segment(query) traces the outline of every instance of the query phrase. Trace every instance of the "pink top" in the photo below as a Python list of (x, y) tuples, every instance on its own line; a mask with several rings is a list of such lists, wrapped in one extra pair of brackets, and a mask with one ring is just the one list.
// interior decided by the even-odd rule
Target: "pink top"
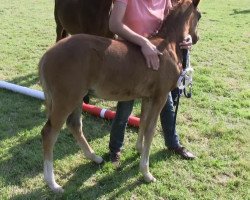
[(172, 5), (170, 0), (115, 0), (117, 1), (125, 3), (127, 5), (123, 22), (126, 25), (132, 30), (137, 33), (145, 37), (147, 37), (151, 35), (155, 32), (160, 29), (161, 24), (164, 18), (168, 12)]

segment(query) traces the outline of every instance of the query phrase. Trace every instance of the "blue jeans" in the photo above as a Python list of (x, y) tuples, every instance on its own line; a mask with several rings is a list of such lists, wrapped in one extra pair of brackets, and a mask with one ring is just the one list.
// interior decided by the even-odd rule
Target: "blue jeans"
[[(130, 101), (118, 102), (117, 107), (116, 115), (114, 120), (112, 124), (110, 137), (109, 148), (111, 152), (119, 152), (123, 146), (125, 130), (128, 120), (128, 118), (131, 113), (133, 108), (134, 100)], [(177, 135), (175, 126), (174, 121), (175, 114), (172, 97), (171, 92), (168, 96), (166, 103), (163, 108), (160, 114), (160, 118), (163, 131), (164, 141), (165, 139), (165, 145), (169, 148), (174, 148), (180, 146), (179, 141), (178, 135)]]

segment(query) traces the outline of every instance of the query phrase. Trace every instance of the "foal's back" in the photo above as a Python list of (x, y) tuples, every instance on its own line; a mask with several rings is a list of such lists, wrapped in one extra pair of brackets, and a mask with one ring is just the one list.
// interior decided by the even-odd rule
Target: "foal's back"
[(147, 68), (145, 60), (139, 47), (128, 42), (112, 40), (107, 38), (82, 34), (78, 34), (62, 40), (46, 52), (41, 61), (40, 68), (41, 74), (49, 85), (53, 85), (53, 87), (58, 89), (63, 87), (68, 89), (66, 90), (74, 90), (82, 95), (86, 90), (92, 91), (95, 95), (105, 99), (114, 100), (126, 100), (144, 97), (151, 97), (157, 91), (166, 90), (166, 87), (174, 87), (179, 72), (166, 51), (164, 53), (160, 60), (161, 65), (159, 70), (157, 71)]

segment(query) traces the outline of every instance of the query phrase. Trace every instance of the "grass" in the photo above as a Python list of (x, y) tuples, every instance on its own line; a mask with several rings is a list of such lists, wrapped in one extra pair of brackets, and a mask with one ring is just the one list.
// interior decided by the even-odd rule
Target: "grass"
[[(135, 144), (137, 129), (133, 128), (127, 128), (125, 143), (122, 159), (122, 169), (116, 172), (108, 161), (102, 167), (86, 160), (67, 129), (62, 130), (54, 151), (56, 180), (65, 188), (65, 193), (60, 195), (52, 193), (45, 185), (42, 178), (42, 155), (40, 131), (46, 119), (42, 101), (0, 89), (0, 199), (228, 199), (250, 199), (249, 161), (250, 93), (250, 51), (249, 47), (250, 31), (250, 9), (248, 0), (237, 1), (233, 0), (202, 0), (200, 6), (202, 17), (199, 27), (199, 31), (201, 38), (197, 45), (193, 47), (192, 56), (192, 64), (195, 69), (193, 96), (192, 100), (182, 98), (178, 117), (178, 130), (182, 144), (197, 154), (198, 159), (191, 161), (182, 160), (165, 149), (161, 135), (162, 128), (158, 125), (152, 148), (150, 160), (151, 170), (157, 179), (157, 183), (145, 184), (138, 170), (139, 158), (134, 148)], [(11, 1), (1, 0), (0, 9), (0, 80), (4, 80), (31, 88), (41, 89), (38, 84), (37, 65), (39, 59), (47, 48), (55, 43), (55, 25), (53, 17), (53, 1), (45, 1), (37, 0), (32, 2), (27, 0)], [(111, 123), (83, 113), (83, 123), (87, 138), (96, 152), (107, 160), (109, 134)], [(100, 106), (114, 107), (115, 103), (92, 99), (92, 103)], [(137, 102), (133, 113), (139, 115), (140, 102)]]

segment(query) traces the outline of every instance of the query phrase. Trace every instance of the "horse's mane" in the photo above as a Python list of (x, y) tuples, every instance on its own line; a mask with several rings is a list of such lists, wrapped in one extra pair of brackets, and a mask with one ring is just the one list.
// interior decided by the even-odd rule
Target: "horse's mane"
[(172, 0), (171, 3), (172, 1), (172, 6), (169, 11), (169, 12), (166, 17), (165, 19), (169, 17), (169, 15), (173, 14), (173, 12), (175, 12), (177, 8), (181, 5), (182, 5), (185, 0)]
[(172, 5), (172, 9), (171, 10), (175, 8), (177, 6), (182, 3), (183, 0), (171, 0)]
[(171, 30), (169, 30), (173, 28), (177, 25), (181, 25), (180, 24), (179, 20), (173, 20), (176, 19), (176, 15), (179, 13), (178, 10), (183, 4), (183, 3), (188, 0), (172, 0), (172, 7), (169, 11), (169, 12), (166, 16), (163, 22), (162, 21), (162, 26), (157, 35), (160, 36), (168, 35), (165, 33), (171, 32)]

